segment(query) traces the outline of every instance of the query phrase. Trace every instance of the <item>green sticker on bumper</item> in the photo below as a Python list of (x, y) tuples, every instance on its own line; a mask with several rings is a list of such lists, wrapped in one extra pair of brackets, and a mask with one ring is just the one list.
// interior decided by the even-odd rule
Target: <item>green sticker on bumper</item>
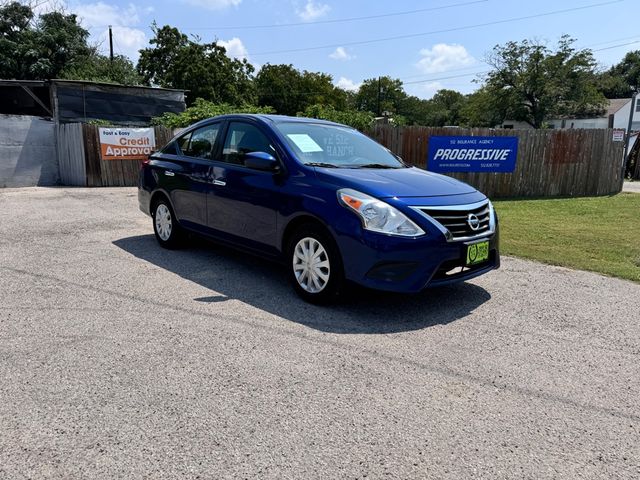
[(467, 245), (466, 265), (474, 265), (489, 260), (489, 241)]

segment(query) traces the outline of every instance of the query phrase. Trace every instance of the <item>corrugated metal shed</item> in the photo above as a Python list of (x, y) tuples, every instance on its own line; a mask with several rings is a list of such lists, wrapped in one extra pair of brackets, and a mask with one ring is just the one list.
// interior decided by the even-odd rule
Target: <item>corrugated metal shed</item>
[(185, 110), (185, 91), (179, 90), (136, 86), (132, 86), (84, 81), (54, 79), (46, 81), (0, 80), (0, 114), (27, 115), (51, 118), (60, 123), (85, 122), (93, 120), (104, 120), (117, 125), (148, 125), (151, 119), (166, 112), (180, 113)]
[(105, 120), (116, 124), (139, 125), (148, 124), (151, 118), (161, 115), (166, 112), (180, 113), (185, 110), (184, 90), (179, 90), (109, 84), (81, 81), (51, 80), (55, 117), (60, 123), (79, 122), (86, 122), (90, 120)]

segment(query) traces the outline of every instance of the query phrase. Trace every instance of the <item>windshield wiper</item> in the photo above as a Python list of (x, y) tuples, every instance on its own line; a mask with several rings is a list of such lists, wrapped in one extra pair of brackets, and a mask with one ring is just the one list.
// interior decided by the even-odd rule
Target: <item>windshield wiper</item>
[(349, 166), (349, 168), (369, 168), (388, 169), (392, 169), (403, 168), (384, 164), (372, 163), (370, 164), (361, 164)]
[(318, 167), (333, 168), (341, 168), (334, 164), (322, 162), (308, 162), (310, 163), (305, 163), (305, 165), (310, 166)]

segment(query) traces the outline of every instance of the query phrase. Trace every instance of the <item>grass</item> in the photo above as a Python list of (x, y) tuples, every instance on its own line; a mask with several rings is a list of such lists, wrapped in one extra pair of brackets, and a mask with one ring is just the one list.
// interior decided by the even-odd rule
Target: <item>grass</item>
[(498, 200), (493, 203), (500, 218), (501, 238), (501, 253), (567, 267), (592, 271), (629, 280), (640, 283), (640, 194), (622, 193), (617, 196), (561, 199), (523, 200)]

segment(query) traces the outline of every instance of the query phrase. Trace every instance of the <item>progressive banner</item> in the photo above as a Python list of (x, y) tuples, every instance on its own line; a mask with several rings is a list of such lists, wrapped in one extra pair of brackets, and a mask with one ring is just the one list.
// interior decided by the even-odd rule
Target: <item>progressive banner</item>
[(493, 172), (510, 173), (515, 170), (518, 145), (518, 137), (477, 137), (459, 136), (455, 137), (449, 136), (434, 136), (429, 138), (429, 146), (427, 166), (427, 170), (439, 173), (456, 172)]
[(99, 128), (99, 136), (101, 155), (102, 160), (145, 160), (155, 149), (155, 134), (153, 128)]

